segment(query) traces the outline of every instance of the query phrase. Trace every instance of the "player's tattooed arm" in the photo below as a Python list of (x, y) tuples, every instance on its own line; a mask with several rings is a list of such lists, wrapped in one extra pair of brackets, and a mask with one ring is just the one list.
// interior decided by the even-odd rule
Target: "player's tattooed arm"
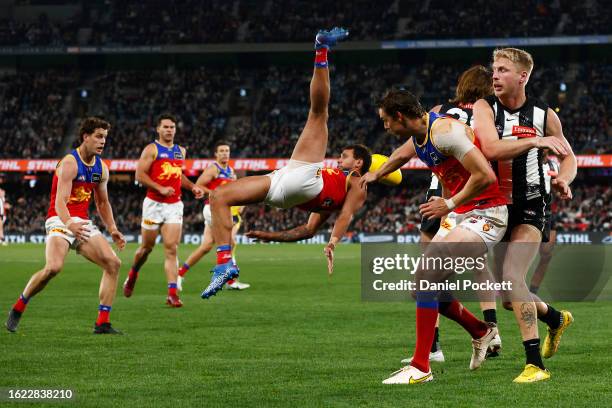
[(525, 324), (527, 328), (530, 328), (537, 324), (536, 311), (533, 303), (522, 303), (520, 307), (521, 319)]
[(293, 242), (305, 239), (311, 238), (325, 221), (329, 218), (330, 214), (328, 213), (311, 213), (307, 224), (301, 225), (292, 229), (274, 232), (262, 231), (249, 231), (245, 234), (249, 237), (257, 239), (266, 242), (270, 241), (281, 242)]

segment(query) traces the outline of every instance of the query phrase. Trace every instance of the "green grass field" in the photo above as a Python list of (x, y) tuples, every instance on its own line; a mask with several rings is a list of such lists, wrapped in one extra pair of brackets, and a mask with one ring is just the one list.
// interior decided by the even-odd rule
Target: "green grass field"
[[(97, 311), (100, 271), (93, 265), (71, 253), (63, 272), (38, 296), (32, 299), (16, 334), (1, 332), (0, 388), (71, 388), (77, 400), (64, 405), (84, 407), (199, 406), (420, 406), (610, 406), (612, 326), (606, 322), (612, 311), (611, 302), (557, 304), (572, 311), (576, 321), (564, 337), (558, 354), (546, 362), (553, 375), (550, 382), (517, 386), (510, 381), (524, 368), (523, 348), (513, 315), (504, 311), (497, 312), (504, 346), (501, 357), (486, 362), (482, 369), (471, 373), (468, 368), (471, 350), (468, 336), (455, 324), (446, 320), (441, 322), (441, 340), (447, 363), (434, 366), (435, 381), (421, 386), (387, 386), (380, 384), (414, 348), (414, 306), (410, 303), (361, 302), (360, 293), (359, 245), (342, 245), (337, 251), (336, 272), (331, 280), (327, 276), (321, 246), (290, 245), (242, 246), (238, 253), (243, 281), (253, 284), (250, 290), (238, 293), (224, 291), (206, 302), (198, 296), (209, 280), (208, 268), (214, 260), (210, 256), (188, 274), (181, 309), (166, 308), (161, 247), (157, 248), (143, 269), (133, 298), (117, 297), (111, 316), (113, 325), (125, 332), (125, 336), (93, 336), (91, 332)], [(43, 265), (44, 250), (42, 245), (15, 245), (0, 249), (0, 309), (7, 312), (32, 273)], [(120, 279), (124, 280), (135, 248), (132, 244), (121, 254), (124, 264)], [(180, 250), (182, 260), (193, 247), (184, 246)], [(43, 406), (39, 402), (12, 406)]]

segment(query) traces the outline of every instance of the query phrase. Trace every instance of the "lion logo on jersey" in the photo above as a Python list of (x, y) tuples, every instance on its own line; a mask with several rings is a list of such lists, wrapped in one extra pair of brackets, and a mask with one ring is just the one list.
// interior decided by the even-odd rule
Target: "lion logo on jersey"
[(180, 178), (182, 174), (182, 171), (181, 166), (177, 165), (176, 166), (169, 162), (164, 162), (161, 166), (162, 172), (159, 176), (159, 179), (168, 180), (171, 178)]
[(87, 201), (91, 198), (92, 191), (91, 188), (87, 188), (84, 186), (78, 186), (72, 190), (70, 198), (68, 204), (74, 204), (81, 203)]

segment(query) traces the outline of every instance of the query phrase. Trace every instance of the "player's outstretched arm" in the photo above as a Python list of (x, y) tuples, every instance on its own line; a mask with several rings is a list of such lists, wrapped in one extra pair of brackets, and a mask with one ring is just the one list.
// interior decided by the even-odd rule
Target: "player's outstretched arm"
[(359, 182), (360, 187), (363, 188), (368, 184), (376, 181), (400, 168), (411, 159), (416, 156), (416, 153), (412, 139), (411, 137), (409, 140), (395, 150), (394, 151), (386, 162), (376, 171), (371, 173), (369, 172), (362, 177)]
[(560, 158), (560, 169), (558, 175), (551, 180), (551, 184), (554, 189), (557, 190), (561, 199), (568, 200), (572, 198), (572, 193), (569, 186), (577, 175), (577, 163), (576, 158), (572, 149), (564, 135), (561, 123), (557, 115), (553, 110), (549, 108), (547, 114), (546, 131), (546, 135), (559, 139), (566, 147), (569, 152), (568, 154)]
[(495, 126), (494, 115), (492, 108), (486, 100), (480, 99), (474, 104), (473, 113), (473, 119), (476, 135), (479, 139), (482, 151), (486, 158), (491, 161), (498, 160), (512, 159), (528, 151), (533, 148), (549, 148), (556, 154), (562, 156), (569, 154), (566, 146), (557, 137), (542, 137), (526, 138), (519, 140), (500, 140)]
[(274, 232), (260, 231), (247, 231), (246, 236), (265, 242), (275, 241), (278, 242), (293, 242), (310, 238), (314, 235), (323, 224), (330, 217), (331, 213), (311, 213), (307, 223), (288, 230)]
[(342, 208), (335, 222), (330, 239), (324, 250), (324, 252), (328, 260), (328, 272), (331, 276), (333, 272), (333, 267), (334, 251), (337, 244), (346, 233), (355, 213), (363, 206), (367, 197), (366, 190), (361, 187), (361, 181), (356, 178), (351, 178), (346, 198)]
[(102, 163), (103, 171), (101, 182), (95, 188), (94, 198), (97, 210), (106, 228), (119, 250), (123, 250), (126, 244), (126, 241), (122, 233), (117, 229), (108, 195), (108, 187), (109, 171), (107, 165)]

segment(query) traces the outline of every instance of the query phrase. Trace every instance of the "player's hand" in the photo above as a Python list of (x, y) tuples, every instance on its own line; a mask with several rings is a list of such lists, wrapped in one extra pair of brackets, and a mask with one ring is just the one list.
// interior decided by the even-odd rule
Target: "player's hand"
[(420, 205), (420, 212), (423, 217), (428, 218), (441, 218), (451, 212), (447, 205), (445, 200), (441, 197), (435, 196), (431, 196), (428, 202)]
[(76, 221), (72, 222), (68, 222), (67, 229), (70, 230), (77, 240), (83, 242), (87, 242), (90, 236), (90, 231), (87, 226), (88, 222), (82, 221)]
[(359, 187), (363, 189), (367, 189), (367, 184), (369, 184), (377, 181), (378, 177), (377, 173), (368, 172), (364, 175), (363, 175), (359, 181)]
[(328, 267), (328, 274), (330, 277), (333, 273), (334, 265), (334, 256), (335, 244), (331, 243), (328, 243), (325, 247), (324, 249), (324, 253), (327, 259)]
[(551, 179), (551, 187), (556, 190), (559, 196), (563, 200), (571, 200), (573, 197), (573, 195), (570, 187), (566, 180), (557, 177)]
[(567, 155), (570, 153), (567, 147), (560, 138), (553, 136), (549, 136), (545, 137), (537, 138), (537, 149), (544, 149), (548, 148), (556, 155), (558, 155), (562, 157)]
[(196, 199), (200, 199), (204, 197), (204, 191), (201, 187), (197, 186), (194, 186), (191, 191), (194, 195)]
[(249, 231), (244, 234), (248, 237), (252, 238), (258, 241), (265, 242), (269, 242), (270, 240), (269, 233), (264, 231), (255, 230), (253, 231)]
[(158, 191), (162, 196), (167, 197), (175, 194), (175, 192), (174, 188), (170, 187), (166, 187), (162, 186)]
[(113, 240), (119, 251), (121, 251), (125, 248), (126, 244), (126, 240), (124, 236), (119, 230), (116, 229), (110, 232), (110, 233)]

